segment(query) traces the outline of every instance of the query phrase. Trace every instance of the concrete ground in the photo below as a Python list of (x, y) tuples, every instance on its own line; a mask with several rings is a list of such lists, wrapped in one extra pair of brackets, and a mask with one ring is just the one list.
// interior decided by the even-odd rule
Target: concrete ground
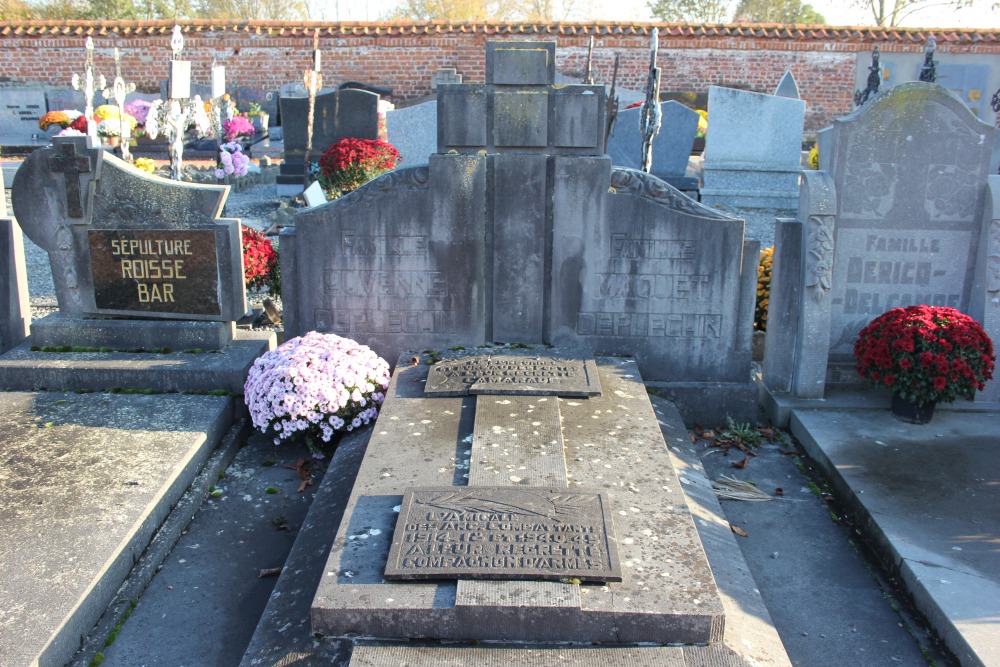
[[(927, 537), (911, 547), (932, 550), (941, 532), (927, 532), (930, 518), (941, 529), (954, 524), (961, 535), (938, 545), (951, 560), (946, 577), (935, 561), (910, 557), (909, 569), (926, 568), (956, 601), (964, 600), (964, 626), (977, 631), (985, 647), (975, 656), (962, 656), (962, 664), (997, 664), (996, 571), (972, 574), (972, 561), (984, 567), (997, 558), (999, 476), (990, 472), (997, 442), (998, 417), (952, 419), (946, 413), (928, 427), (898, 427), (883, 411), (867, 411), (840, 418), (815, 412), (800, 419), (821, 424), (797, 429), (810, 455), (834, 461), (830, 486), (836, 494), (853, 472), (869, 475), (860, 490), (856, 479), (845, 483), (868, 500), (884, 503), (868, 522), (845, 498), (842, 505), (828, 496), (822, 459), (815, 466), (786, 440), (763, 445), (742, 469), (733, 467), (745, 454), (731, 449), (728, 456), (708, 440), (667, 439), (679, 459), (702, 464), (713, 481), (723, 474), (751, 482), (776, 499), (765, 502), (722, 500), (723, 514), (713, 520), (731, 524), (744, 558), (793, 666), (958, 665), (935, 639), (948, 633), (946, 621), (929, 613), (930, 631), (894, 582), (913, 584), (900, 567), (882, 571), (867, 554), (867, 545), (880, 546), (875, 532), (885, 516), (892, 517), (891, 532)], [(263, 438), (251, 437), (220, 485), (221, 499), (208, 500), (105, 654), (105, 665), (277, 665), (345, 665), (350, 652), (344, 644), (312, 638), (306, 611), (319, 571), (307, 572), (314, 563), (320, 571), (364, 443), (357, 439), (337, 452), (328, 482), (335, 491), (317, 502), (316, 511), (304, 517), (315, 486), (296, 493), (301, 481), (291, 469), (262, 464), (274, 458), (293, 465), (302, 452), (275, 447)], [(297, 553), (287, 565), (301, 585), (278, 585), (292, 605), (264, 607), (274, 579), (257, 579), (258, 570), (281, 563), (301, 525)], [(847, 455), (852, 451), (881, 452), (876, 466), (866, 471)], [(283, 515), (292, 531), (277, 530), (272, 520)], [(951, 501), (941, 490), (950, 487), (957, 493)], [(907, 440), (907, 429), (926, 429)], [(86, 665), (90, 657), (79, 656), (74, 665)], [(279, 488), (279, 494), (266, 494), (267, 485)], [(956, 556), (970, 562), (956, 566)], [(261, 627), (250, 641), (262, 613)]]

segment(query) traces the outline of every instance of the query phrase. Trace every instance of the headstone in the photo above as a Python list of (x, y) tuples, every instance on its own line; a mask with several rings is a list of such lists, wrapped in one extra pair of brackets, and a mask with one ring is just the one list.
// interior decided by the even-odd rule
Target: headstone
[[(315, 101), (312, 160), (317, 160), (330, 145), (343, 138), (378, 139), (378, 95), (362, 90), (346, 89), (330, 93), (317, 95)], [(280, 194), (282, 185), (298, 188), (295, 193), (301, 192), (305, 166), (306, 134), (308, 107), (308, 98), (293, 98), (280, 99), (284, 146), (284, 158), (278, 180)]]
[(51, 88), (46, 90), (45, 94), (48, 106), (48, 110), (76, 110), (82, 113), (85, 103), (83, 92), (70, 88)]
[[(955, 95), (935, 84), (910, 82), (885, 90), (849, 116), (834, 121), (831, 171), (806, 172), (797, 220), (778, 221), (769, 316), (785, 319), (773, 329), (769, 318), (763, 381), (771, 391), (806, 398), (822, 398), (828, 385), (860, 383), (854, 370), (853, 345), (861, 328), (891, 308), (920, 304), (954, 307), (978, 317), (994, 340), (1000, 340), (997, 294), (1000, 286), (994, 278), (1000, 232), (995, 212), (988, 209), (987, 170), (996, 130), (976, 119)], [(979, 395), (984, 398), (998, 394), (996, 379)]]
[(28, 88), (10, 88), (3, 90), (2, 99), (0, 103), (0, 136), (6, 144), (21, 142), (28, 144), (32, 143), (33, 135), (37, 136), (43, 134), (38, 125), (39, 120), (47, 111), (46, 95), (44, 89)]
[(240, 112), (245, 112), (249, 110), (250, 103), (254, 103), (259, 104), (264, 112), (269, 115), (269, 122), (276, 123), (278, 114), (279, 94), (277, 90), (272, 90), (240, 86), (237, 86), (231, 93), (232, 99), (235, 101)]
[(700, 200), (708, 206), (721, 205), (744, 208), (765, 208), (792, 209), (797, 205), (805, 106), (802, 100), (712, 86), (709, 90), (709, 124), (704, 155), (703, 186)]
[(2, 259), (0, 279), (0, 354), (18, 345), (26, 339), (30, 332), (31, 311), (30, 310), (22, 233), (16, 221), (6, 217), (5, 211), (0, 219), (0, 255)]
[[(280, 100), (283, 98), (295, 98), (308, 97), (308, 92), (303, 81), (297, 81), (279, 85), (278, 93), (279, 99), (278, 101), (280, 109)], [(334, 93), (338, 90), (334, 87), (328, 87), (319, 89), (318, 94)]]
[(437, 90), (439, 84), (461, 84), (463, 81), (463, 76), (457, 73), (456, 68), (440, 68), (431, 77), (431, 90)]
[(400, 169), (428, 163), (429, 156), (436, 151), (437, 141), (437, 102), (426, 102), (411, 107), (391, 110), (386, 113), (386, 124), (388, 141), (394, 145), (401, 155), (401, 160), (396, 168)]
[(613, 166), (604, 152), (604, 87), (554, 84), (554, 44), (515, 42), (488, 46), (486, 84), (442, 84), (438, 92), (438, 148), (426, 167), (397, 169), (323, 207), (302, 210), (281, 234), (286, 336), (319, 329), (358, 339), (389, 359), (413, 348), (439, 349), (498, 341), (588, 349), (597, 354), (633, 354), (647, 380), (679, 395), (686, 418), (711, 422), (720, 409), (733, 415), (753, 412), (750, 382), (750, 347), (759, 243), (744, 239), (744, 222), (699, 205), (656, 177)]
[[(48, 253), (59, 310), (31, 324), (31, 339), (0, 356), (0, 386), (21, 389), (71, 389), (104, 390), (115, 387), (175, 391), (225, 390), (240, 394), (249, 367), (257, 356), (276, 344), (273, 332), (236, 331), (236, 321), (247, 313), (239, 220), (218, 219), (229, 189), (225, 186), (180, 183), (141, 172), (96, 146), (89, 137), (55, 137), (51, 146), (38, 149), (23, 162), (13, 182), (12, 197), (15, 213), (28, 238)], [(71, 348), (74, 352), (58, 352), (50, 348)]]
[[(698, 180), (685, 176), (698, 127), (699, 115), (691, 109), (673, 100), (660, 104), (662, 119), (662, 127), (653, 142), (652, 174), (681, 190), (698, 190)], [(636, 169), (640, 167), (642, 140), (640, 129), (641, 108), (620, 110), (608, 143), (607, 151), (614, 165)]]
[(817, 131), (818, 161), (820, 170), (829, 171), (832, 163), (833, 143), (833, 126)]
[(246, 312), (238, 221), (217, 219), (227, 193), (223, 187), (175, 183), (137, 171), (106, 152), (88, 145), (87, 138), (55, 138), (53, 147), (35, 151), (18, 171), (12, 191), (15, 213), (29, 238), (49, 253), (61, 318), (116, 316), (233, 322)]
[[(211, 99), (212, 88), (210, 84), (201, 84), (190, 81), (190, 72), (188, 72), (188, 78), (187, 82), (189, 87), (189, 94), (185, 97), (191, 97), (198, 96), (205, 100)], [(170, 87), (170, 80), (160, 80), (160, 95), (155, 99), (169, 99)], [(183, 72), (178, 72), (179, 76), (183, 76)]]
[(792, 99), (800, 99), (799, 89), (796, 81), (790, 69), (782, 77), (773, 95), (779, 97), (784, 97)]

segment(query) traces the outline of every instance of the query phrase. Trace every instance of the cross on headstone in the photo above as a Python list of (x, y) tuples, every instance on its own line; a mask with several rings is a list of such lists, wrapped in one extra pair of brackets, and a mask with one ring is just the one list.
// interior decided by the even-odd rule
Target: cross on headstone
[(121, 67), (119, 50), (116, 46), (114, 50), (115, 76), (111, 87), (105, 87), (102, 92), (105, 98), (115, 100), (119, 113), (119, 127), (121, 154), (123, 159), (130, 162), (129, 141), (131, 137), (131, 126), (126, 120), (125, 105), (126, 95), (136, 89), (135, 83), (126, 84), (121, 74)]
[(660, 69), (657, 65), (658, 37), (658, 29), (654, 28), (652, 32), (649, 72), (648, 76), (645, 102), (642, 107), (642, 111), (640, 120), (643, 139), (641, 166), (642, 171), (649, 173), (652, 166), (652, 157), (653, 140), (659, 131), (661, 124), (661, 115), (659, 102), (660, 82)]
[(457, 73), (456, 68), (440, 68), (431, 76), (431, 89), (436, 91), (439, 84), (462, 83), (463, 79), (463, 75)]
[(62, 143), (60, 147), (59, 157), (49, 157), (49, 166), (52, 171), (64, 174), (67, 200), (68, 217), (83, 218), (80, 181), (80, 174), (93, 171), (89, 156), (77, 156), (75, 143)]
[(96, 138), (96, 123), (93, 118), (94, 114), (94, 107), (93, 103), (95, 91), (106, 87), (106, 82), (103, 74), (95, 78), (94, 67), (94, 46), (93, 39), (88, 36), (85, 43), (86, 53), (85, 66), (82, 78), (79, 74), (74, 74), (71, 81), (74, 89), (83, 91), (85, 100), (85, 109), (84, 113), (87, 120), (87, 135)]
[(305, 153), (304, 155), (305, 169), (303, 186), (308, 186), (310, 176), (309, 159), (312, 148), (316, 95), (322, 86), (322, 76), (320, 72), (321, 64), (321, 53), (319, 49), (319, 34), (317, 30), (313, 35), (314, 57), (314, 68), (304, 71), (303, 81), (308, 92), (309, 99), (308, 104), (307, 129)]

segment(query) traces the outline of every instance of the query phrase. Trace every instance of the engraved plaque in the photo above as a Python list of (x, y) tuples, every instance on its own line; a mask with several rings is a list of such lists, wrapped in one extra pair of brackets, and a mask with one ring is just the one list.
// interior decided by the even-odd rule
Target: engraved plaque
[(404, 496), (385, 571), (385, 578), (393, 580), (466, 579), (523, 580), (556, 580), (575, 577), (581, 581), (620, 582), (622, 577), (607, 495), (603, 492), (561, 488), (479, 487), (427, 487), (408, 490)]
[(572, 397), (599, 396), (601, 392), (595, 359), (560, 354), (555, 350), (548, 354), (519, 354), (511, 352), (470, 356), (442, 361), (431, 367), (425, 387), (425, 396), (452, 396), (486, 394), (552, 395)]
[(88, 230), (96, 307), (105, 310), (210, 315), (221, 314), (215, 230)]

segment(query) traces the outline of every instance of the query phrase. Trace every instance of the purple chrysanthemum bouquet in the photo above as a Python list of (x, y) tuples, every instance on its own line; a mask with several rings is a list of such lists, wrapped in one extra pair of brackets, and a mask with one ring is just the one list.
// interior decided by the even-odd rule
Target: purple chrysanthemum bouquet
[(330, 442), (336, 432), (347, 432), (368, 424), (377, 416), (378, 408), (384, 400), (390, 377), (389, 365), (369, 348), (354, 341), (331, 334), (311, 333), (287, 341), (274, 350), (266, 353), (255, 361), (244, 387), (245, 399), (255, 427), (265, 433), (273, 433), (275, 445), (302, 432), (314, 456), (322, 456), (316, 441)]
[(215, 173), (216, 178), (221, 179), (228, 175), (233, 175), (237, 177), (245, 176), (248, 173), (250, 161), (249, 157), (242, 151), (242, 146), (237, 142), (229, 142), (221, 145)]

